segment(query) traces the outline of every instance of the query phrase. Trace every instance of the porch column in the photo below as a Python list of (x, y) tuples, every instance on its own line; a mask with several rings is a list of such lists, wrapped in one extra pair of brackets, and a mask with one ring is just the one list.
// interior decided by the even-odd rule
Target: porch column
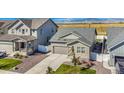
[(15, 50), (15, 42), (13, 40), (13, 53)]
[(22, 42), (18, 42), (19, 44), (19, 51), (21, 51), (21, 44), (20, 43)]
[(25, 42), (26, 48), (26, 54), (28, 54), (28, 42), (29, 41)]

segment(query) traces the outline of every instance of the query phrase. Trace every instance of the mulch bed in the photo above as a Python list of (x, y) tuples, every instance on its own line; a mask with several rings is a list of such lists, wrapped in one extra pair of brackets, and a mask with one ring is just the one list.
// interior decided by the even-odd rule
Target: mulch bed
[(21, 73), (25, 73), (26, 72), (34, 66), (40, 62), (45, 58), (47, 57), (45, 54), (37, 53), (33, 55), (32, 55), (27, 58), (22, 59), (22, 63), (18, 65), (17, 64), (15, 71), (14, 69), (10, 70), (16, 72)]

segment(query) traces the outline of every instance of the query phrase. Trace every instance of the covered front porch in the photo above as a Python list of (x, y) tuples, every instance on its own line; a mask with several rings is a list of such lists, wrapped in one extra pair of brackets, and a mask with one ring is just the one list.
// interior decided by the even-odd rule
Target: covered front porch
[(13, 47), (13, 52), (16, 53), (21, 53), (23, 55), (29, 55), (33, 54), (36, 49), (35, 48), (35, 40), (32, 40), (28, 41), (23, 39), (19, 39), (15, 41), (14, 40)]

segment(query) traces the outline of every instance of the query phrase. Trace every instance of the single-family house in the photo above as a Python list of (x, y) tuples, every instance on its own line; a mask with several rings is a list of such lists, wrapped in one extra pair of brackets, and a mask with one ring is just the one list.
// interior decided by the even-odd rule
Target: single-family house
[(5, 51), (9, 54), (16, 52), (19, 52), (25, 54), (25, 55), (30, 54), (31, 54), (36, 51), (37, 51), (38, 47), (38, 45), (48, 45), (49, 43), (49, 39), (55, 34), (57, 30), (57, 26), (51, 19), (47, 18), (35, 18), (31, 19), (18, 19), (8, 27), (8, 30), (7, 34), (0, 36), (0, 51), (1, 49), (3, 50), (7, 50)]
[(111, 66), (115, 66), (116, 68), (119, 72), (120, 73), (124, 73), (124, 28), (122, 27), (120, 28), (108, 28), (107, 33), (108, 33), (107, 46), (108, 51), (110, 55), (109, 65)]
[(60, 54), (64, 54), (68, 55), (69, 54), (72, 47), (73, 45), (74, 47), (75, 53), (77, 57), (85, 58), (86, 59), (90, 59), (90, 55), (93, 47), (94, 41), (95, 43), (96, 33), (94, 28), (62, 28), (58, 29), (58, 32), (52, 37), (50, 41), (51, 43), (52, 53)]
[(8, 27), (15, 21), (13, 20), (0, 20), (0, 34), (7, 34), (8, 30)]
[(98, 27), (97, 26), (96, 31), (97, 36), (96, 37), (97, 41), (99, 41), (104, 42), (102, 41), (106, 38), (107, 40), (106, 30), (107, 32), (107, 27)]

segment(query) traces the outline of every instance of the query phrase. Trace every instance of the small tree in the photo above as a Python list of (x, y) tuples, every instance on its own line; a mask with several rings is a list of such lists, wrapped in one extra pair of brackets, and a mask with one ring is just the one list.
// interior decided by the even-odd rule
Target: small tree
[(74, 46), (72, 46), (71, 50), (71, 54), (70, 54), (73, 58), (72, 59), (72, 63), (74, 63), (74, 67), (75, 66), (80, 63), (79, 58), (80, 57), (76, 58), (75, 53)]
[(52, 68), (48, 66), (47, 69), (47, 74), (51, 74), (53, 72)]

